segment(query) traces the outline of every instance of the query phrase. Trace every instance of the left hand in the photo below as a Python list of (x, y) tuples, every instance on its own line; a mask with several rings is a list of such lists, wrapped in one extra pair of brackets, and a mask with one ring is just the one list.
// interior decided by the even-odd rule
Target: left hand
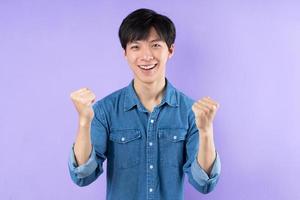
[(196, 125), (198, 129), (203, 134), (213, 134), (213, 120), (215, 116), (216, 112), (219, 107), (219, 104), (215, 101), (213, 100), (209, 97), (205, 97), (200, 100), (196, 102), (193, 104), (192, 109), (195, 115), (195, 119)]

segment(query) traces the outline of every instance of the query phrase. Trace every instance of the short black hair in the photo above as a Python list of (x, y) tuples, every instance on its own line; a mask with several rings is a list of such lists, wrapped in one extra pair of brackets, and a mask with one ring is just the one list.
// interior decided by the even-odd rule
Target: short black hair
[(159, 14), (154, 11), (149, 9), (142, 8), (137, 10), (136, 10), (129, 14), (122, 22), (119, 28), (119, 38), (123, 49), (126, 50), (126, 45), (131, 42), (138, 40), (145, 40), (148, 36), (151, 28), (153, 27), (162, 40), (166, 42), (169, 49), (173, 43), (174, 45), (176, 35), (176, 31), (174, 23), (166, 16)]

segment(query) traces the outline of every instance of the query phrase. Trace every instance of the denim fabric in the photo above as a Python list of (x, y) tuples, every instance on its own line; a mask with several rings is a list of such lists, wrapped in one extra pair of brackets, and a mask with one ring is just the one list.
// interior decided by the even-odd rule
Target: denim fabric
[(93, 148), (89, 159), (85, 164), (78, 166), (72, 148), (69, 161), (69, 171), (72, 179), (77, 185), (82, 186), (88, 185), (97, 179), (103, 172), (103, 163), (107, 158), (107, 188), (106, 199), (111, 200), (182, 200), (184, 195), (183, 192), (183, 186), (185, 174), (187, 175), (189, 183), (198, 191), (205, 194), (211, 192), (215, 187), (218, 181), (221, 170), (221, 164), (218, 152), (210, 174), (206, 173), (197, 162), (197, 158), (199, 139), (199, 132), (196, 126), (192, 106), (195, 101), (190, 98), (172, 86), (166, 77), (163, 99), (160, 104), (156, 106), (151, 113), (141, 103), (134, 89), (134, 80), (131, 81), (129, 85), (111, 94), (96, 102), (93, 106), (95, 114), (94, 118), (91, 124), (91, 137)]

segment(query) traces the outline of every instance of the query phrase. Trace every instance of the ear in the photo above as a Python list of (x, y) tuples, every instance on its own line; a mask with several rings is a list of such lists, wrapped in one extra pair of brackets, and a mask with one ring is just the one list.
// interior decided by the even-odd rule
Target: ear
[(125, 59), (127, 60), (127, 56), (126, 49), (123, 49), (123, 54)]
[(169, 59), (173, 56), (175, 48), (174, 44), (173, 43), (169, 49), (169, 53), (168, 57)]

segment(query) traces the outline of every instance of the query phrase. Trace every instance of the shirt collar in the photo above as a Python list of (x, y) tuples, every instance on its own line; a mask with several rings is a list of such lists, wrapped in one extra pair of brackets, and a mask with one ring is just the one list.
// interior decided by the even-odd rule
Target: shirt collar
[[(132, 80), (129, 85), (125, 88), (124, 110), (124, 111), (128, 111), (129, 110), (136, 105), (137, 106), (143, 107), (134, 89), (134, 84), (133, 86), (134, 80)], [(164, 91), (164, 95), (162, 100), (159, 106), (160, 106), (166, 103), (171, 106), (176, 107), (178, 106), (178, 99), (176, 90), (173, 86), (168, 80), (169, 79), (165, 78), (166, 85)]]

